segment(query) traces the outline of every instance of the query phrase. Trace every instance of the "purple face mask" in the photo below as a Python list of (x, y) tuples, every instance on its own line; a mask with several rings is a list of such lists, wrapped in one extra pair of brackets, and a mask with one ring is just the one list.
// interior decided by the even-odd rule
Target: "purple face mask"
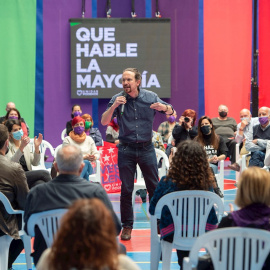
[(116, 125), (118, 124), (117, 119), (118, 118), (114, 118), (113, 120)]
[(268, 116), (264, 116), (266, 117), (259, 117), (259, 121), (261, 125), (263, 125), (267, 124), (268, 120)]
[(10, 116), (9, 119), (18, 119), (18, 117), (16, 116)]
[(175, 116), (172, 115), (168, 117), (168, 121), (171, 123), (175, 122)]
[(83, 133), (85, 128), (84, 129), (84, 125), (83, 127), (81, 126), (76, 126), (78, 127), (74, 127), (74, 133), (80, 135)]
[(73, 115), (75, 116), (73, 117), (81, 116), (82, 113), (79, 111), (75, 111)]

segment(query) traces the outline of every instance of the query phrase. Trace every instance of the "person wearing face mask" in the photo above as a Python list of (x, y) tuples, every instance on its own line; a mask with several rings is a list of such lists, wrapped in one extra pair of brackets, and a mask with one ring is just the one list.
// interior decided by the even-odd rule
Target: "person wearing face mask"
[(72, 120), (73, 118), (77, 116), (81, 116), (82, 115), (82, 111), (80, 105), (76, 104), (72, 106), (71, 120), (66, 123), (66, 134), (69, 135), (69, 134), (73, 129), (72, 124)]
[(161, 134), (163, 142), (166, 143), (168, 143), (168, 140), (171, 135), (176, 123), (177, 116), (177, 112), (175, 110), (173, 114), (174, 115), (166, 115), (167, 121), (162, 122), (159, 126), (158, 129), (157, 133)]
[[(245, 155), (243, 154), (248, 154), (248, 151), (246, 149), (245, 144), (246, 140), (251, 141), (253, 140), (253, 128), (254, 126), (259, 124), (259, 122), (258, 117), (252, 118), (251, 112), (247, 109), (242, 109), (240, 112), (240, 117), (241, 121), (237, 126), (237, 132), (235, 137), (235, 141), (240, 144), (241, 151), (240, 152), (240, 156)], [(229, 168), (235, 171), (240, 171), (241, 167), (241, 158), (234, 163), (230, 165), (228, 165)]]
[(86, 135), (91, 136), (91, 137), (94, 141), (96, 146), (102, 146), (102, 136), (98, 128), (95, 128), (93, 127), (94, 123), (92, 118), (91, 115), (87, 114), (85, 114), (81, 116), (85, 121), (85, 131)]
[(225, 143), (222, 137), (216, 134), (212, 121), (208, 116), (203, 116), (199, 119), (198, 128), (198, 135), (194, 140), (198, 141), (204, 148), (207, 154), (208, 159), (210, 166), (213, 170), (214, 174), (218, 174), (218, 162), (225, 159), (226, 158), (226, 154), (227, 148)]
[(247, 151), (251, 151), (251, 157), (249, 163), (249, 167), (254, 166), (260, 167), (264, 167), (265, 154), (266, 152), (267, 141), (270, 140), (270, 127), (269, 129), (270, 109), (267, 107), (261, 107), (258, 112), (259, 122), (259, 124), (254, 126), (253, 129), (253, 136), (252, 140), (247, 140), (245, 144)]
[(118, 144), (119, 144), (119, 138), (118, 140), (119, 132), (119, 127), (116, 116), (111, 121), (107, 126), (106, 133), (106, 141), (111, 143)]
[(188, 109), (184, 111), (179, 119), (179, 123), (176, 124), (172, 132), (172, 135), (175, 140), (175, 146), (177, 147), (179, 143), (185, 140), (193, 140), (197, 135), (198, 134), (197, 127), (195, 126), (197, 115), (195, 111), (191, 109)]
[(228, 149), (227, 156), (229, 157), (232, 164), (236, 162), (235, 148), (237, 143), (234, 139), (235, 133), (237, 129), (237, 124), (234, 118), (230, 117), (228, 117), (228, 107), (225, 105), (220, 105), (218, 109), (219, 115), (220, 116), (212, 119), (213, 125), (215, 129), (215, 132), (223, 138), (225, 142)]
[(26, 176), (28, 185), (30, 189), (35, 186), (42, 183), (49, 182), (51, 179), (49, 172), (46, 170), (32, 170), (32, 165), (37, 166), (40, 161), (40, 154), (39, 147), (42, 142), (43, 137), (41, 133), (39, 136), (34, 138), (34, 153), (33, 153), (29, 144), (31, 138), (27, 137), (23, 137), (23, 132), (21, 126), (21, 121), (16, 119), (10, 119), (5, 122), (5, 124), (8, 129), (9, 133), (9, 149), (7, 153), (6, 152), (6, 157), (12, 161), (21, 164)]
[(21, 127), (23, 131), (23, 137), (28, 136), (29, 136), (29, 128), (27, 124), (25, 122), (23, 118), (22, 119), (20, 113), (16, 108), (12, 108), (8, 111), (7, 112), (5, 118), (4, 123), (9, 119), (17, 119), (21, 121)]
[(69, 136), (65, 137), (64, 141), (63, 142), (63, 146), (69, 144), (76, 145), (82, 150), (85, 165), (82, 172), (81, 173), (81, 177), (86, 179), (87, 180), (89, 179), (89, 175), (93, 173), (93, 169), (91, 163), (92, 162), (99, 158), (100, 155), (97, 149), (94, 141), (91, 137), (86, 135), (85, 130), (85, 121), (81, 116), (77, 116), (73, 118), (72, 123), (73, 130), (69, 133)]

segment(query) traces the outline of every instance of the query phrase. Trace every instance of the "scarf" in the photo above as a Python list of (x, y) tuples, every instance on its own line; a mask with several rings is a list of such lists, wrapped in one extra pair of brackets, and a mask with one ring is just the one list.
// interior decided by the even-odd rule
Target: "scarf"
[(73, 130), (69, 133), (70, 138), (76, 142), (79, 143), (79, 144), (84, 142), (86, 138), (86, 134), (84, 131), (80, 136), (79, 134), (75, 134)]
[(234, 221), (237, 226), (244, 227), (249, 227), (263, 229), (270, 231), (270, 208), (267, 206), (263, 204), (259, 203), (254, 203), (252, 204), (247, 206), (242, 209), (238, 210), (231, 213), (233, 221)]

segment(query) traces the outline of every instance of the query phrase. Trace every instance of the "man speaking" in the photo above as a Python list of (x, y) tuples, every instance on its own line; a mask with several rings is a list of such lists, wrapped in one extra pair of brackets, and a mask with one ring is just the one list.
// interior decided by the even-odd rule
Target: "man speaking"
[(128, 68), (123, 71), (122, 79), (122, 83), (124, 91), (112, 97), (105, 112), (103, 113), (101, 121), (102, 125), (107, 125), (113, 117), (117, 117), (117, 121), (119, 126), (119, 139), (120, 141), (118, 149), (118, 163), (120, 178), (122, 182), (120, 203), (121, 219), (123, 229), (121, 235), (121, 240), (130, 240), (133, 223), (132, 193), (134, 188), (134, 179), (137, 163), (139, 165), (143, 174), (146, 185), (149, 195), (149, 200), (153, 195), (154, 191), (158, 182), (158, 173), (157, 162), (154, 147), (152, 144), (152, 134), (153, 122), (156, 111), (171, 115), (174, 111), (172, 106), (161, 100), (156, 93), (139, 88), (141, 81), (141, 73), (135, 68)]

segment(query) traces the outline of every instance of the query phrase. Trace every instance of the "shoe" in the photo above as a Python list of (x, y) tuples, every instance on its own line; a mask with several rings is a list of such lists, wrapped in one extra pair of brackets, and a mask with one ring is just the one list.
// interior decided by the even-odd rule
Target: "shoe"
[(231, 170), (239, 172), (240, 171), (240, 167), (239, 164), (235, 163), (232, 164), (227, 166), (231, 169)]
[(214, 188), (214, 192), (221, 198), (225, 197), (224, 196), (221, 191), (219, 187), (215, 187), (217, 188)]
[(123, 227), (123, 229), (121, 235), (121, 240), (127, 241), (131, 239), (131, 236), (132, 228), (128, 227)]
[(140, 196), (142, 200), (143, 204), (144, 202), (145, 204), (146, 200), (147, 193), (145, 189), (140, 189)]

